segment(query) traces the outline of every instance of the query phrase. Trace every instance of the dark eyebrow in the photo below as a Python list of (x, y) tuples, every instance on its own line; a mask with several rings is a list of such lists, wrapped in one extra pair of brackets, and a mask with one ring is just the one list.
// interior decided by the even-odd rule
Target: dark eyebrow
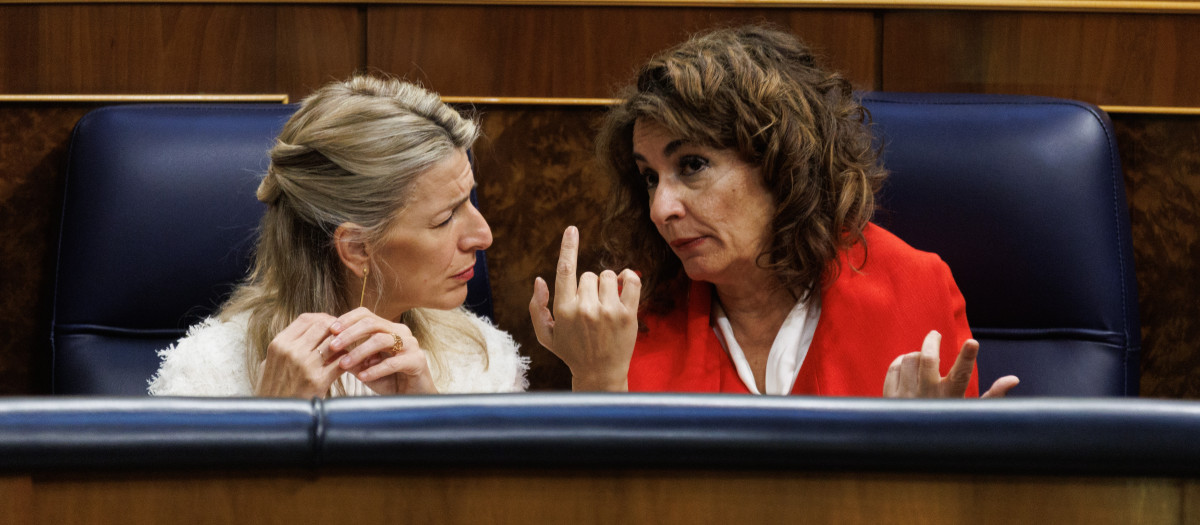
[[(664, 147), (663, 152), (665, 156), (670, 157), (680, 148), (689, 143), (683, 139), (677, 139), (670, 142)], [(640, 161), (644, 162), (647, 160), (640, 154), (634, 151), (633, 156), (635, 161)]]
[(676, 151), (686, 143), (683, 139), (678, 139), (669, 143), (665, 146), (663, 151), (665, 156), (669, 157), (673, 155)]

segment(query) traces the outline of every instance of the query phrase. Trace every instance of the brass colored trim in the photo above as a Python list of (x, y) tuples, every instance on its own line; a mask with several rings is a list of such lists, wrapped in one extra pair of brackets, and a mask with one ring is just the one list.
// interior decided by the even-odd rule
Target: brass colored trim
[[(1192, 0), (441, 0), (438, 5), (483, 5), (648, 7), (705, 7), (871, 9), (908, 10), (987, 10), (1016, 11), (1150, 13), (1200, 13), (1200, 2)], [(429, 3), (422, 0), (361, 0), (367, 4), (396, 4)]]
[[(275, 102), (283, 104), (289, 103), (289, 96), (285, 94), (242, 94), (204, 95), (170, 94), (166, 95), (144, 94), (131, 95), (121, 94), (0, 94), (0, 103), (143, 103), (147, 102), (180, 103), (194, 102), (207, 103), (232, 102)], [(604, 98), (508, 97), (456, 96), (443, 96), (442, 101), (453, 104), (507, 105), (564, 106), (588, 106), (605, 107), (617, 104), (620, 99)], [(1098, 105), (1106, 113), (1121, 114), (1200, 115), (1200, 107), (1109, 105)]]
[[(862, 9), (912, 10), (976, 10), (1046, 12), (1164, 13), (1193, 14), (1200, 13), (1200, 1), (1192, 0), (432, 0), (307, 0), (259, 0), (260, 3), (293, 4), (319, 3), (353, 5), (397, 5), (420, 4), (431, 5), (560, 6), (644, 7), (696, 7)], [(78, 4), (81, 0), (0, 0), (0, 4)], [(171, 4), (200, 3), (206, 0), (127, 0), (126, 3)], [(214, 0), (217, 4), (249, 4), (250, 0)], [(81, 3), (103, 3), (96, 0), (85, 0)]]
[(1098, 106), (1107, 113), (1116, 114), (1147, 114), (1170, 115), (1200, 115), (1200, 107), (1178, 107), (1156, 106), (1130, 106), (1108, 105)]
[[(542, 97), (487, 97), (465, 96), (445, 96), (441, 98), (445, 103), (458, 104), (505, 105), (576, 106), (595, 106), (600, 107), (616, 105), (620, 99), (602, 98), (564, 98)], [(1100, 108), (1108, 113), (1123, 114), (1199, 115), (1200, 107), (1139, 106), (1117, 105), (1099, 105)]]
[(277, 102), (286, 105), (289, 101), (289, 96), (285, 94), (0, 94), (0, 103), (143, 103), (150, 102), (173, 103), (195, 102), (202, 103), (235, 102)]
[(609, 106), (617, 104), (620, 99), (592, 98), (565, 98), (543, 97), (486, 97), (464, 96), (442, 96), (443, 102), (451, 104), (509, 105), (546, 105), (569, 106)]

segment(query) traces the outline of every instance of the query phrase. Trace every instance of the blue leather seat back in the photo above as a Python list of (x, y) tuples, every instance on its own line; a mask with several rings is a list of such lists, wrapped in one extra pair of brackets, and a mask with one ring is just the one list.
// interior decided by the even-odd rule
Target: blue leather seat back
[(874, 120), (874, 131), (884, 145), (884, 164), (892, 173), (882, 193), (876, 221), (919, 249), (937, 253), (948, 263), (966, 299), (968, 318), (981, 347), (978, 367), (983, 389), (1000, 375), (1017, 374), (1022, 382), (1012, 395), (1138, 395), (1140, 334), (1130, 228), (1123, 178), (1111, 124), (1106, 114), (1093, 106), (1069, 100), (1022, 96), (866, 93), (863, 100)]
[[(86, 114), (76, 126), (71, 141), (55, 274), (50, 341), (53, 354), (53, 392), (61, 394), (100, 394), (145, 395), (146, 381), (158, 367), (156, 352), (182, 336), (187, 327), (213, 312), (248, 271), (258, 223), (265, 207), (255, 199), (255, 190), (268, 162), (266, 153), (296, 106), (267, 104), (204, 105), (202, 104), (108, 106)], [(491, 304), (485, 258), (480, 254), (467, 303), (490, 318)]]

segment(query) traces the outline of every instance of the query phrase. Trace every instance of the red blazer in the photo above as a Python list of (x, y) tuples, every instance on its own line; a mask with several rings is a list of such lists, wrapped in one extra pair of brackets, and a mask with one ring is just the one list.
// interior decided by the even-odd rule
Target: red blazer
[[(821, 297), (821, 313), (813, 340), (791, 394), (880, 397), (887, 368), (897, 355), (919, 350), (928, 331), (937, 329), (942, 335), (940, 370), (946, 376), (964, 341), (971, 337), (965, 311), (965, 302), (946, 264), (935, 254), (918, 251), (884, 229), (870, 223), (864, 232), (868, 247), (866, 264), (861, 243), (843, 252), (838, 259), (840, 271), (836, 280), (825, 289)], [(712, 284), (693, 281), (676, 303), (674, 310), (664, 315), (645, 315), (642, 319), (645, 329), (639, 335), (628, 373), (630, 391), (711, 392), (748, 393), (728, 353), (722, 347), (710, 324)], [(977, 377), (973, 376), (966, 396), (978, 397)]]

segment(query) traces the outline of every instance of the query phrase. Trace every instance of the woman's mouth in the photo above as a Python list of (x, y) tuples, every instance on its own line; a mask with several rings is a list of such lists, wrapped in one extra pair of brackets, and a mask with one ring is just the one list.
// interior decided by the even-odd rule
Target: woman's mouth
[(675, 251), (687, 250), (698, 247), (707, 237), (702, 236), (695, 237), (681, 238), (673, 240), (669, 244)]
[(452, 279), (465, 282), (468, 281), (474, 277), (474, 265), (473, 265), (464, 271), (454, 275)]

